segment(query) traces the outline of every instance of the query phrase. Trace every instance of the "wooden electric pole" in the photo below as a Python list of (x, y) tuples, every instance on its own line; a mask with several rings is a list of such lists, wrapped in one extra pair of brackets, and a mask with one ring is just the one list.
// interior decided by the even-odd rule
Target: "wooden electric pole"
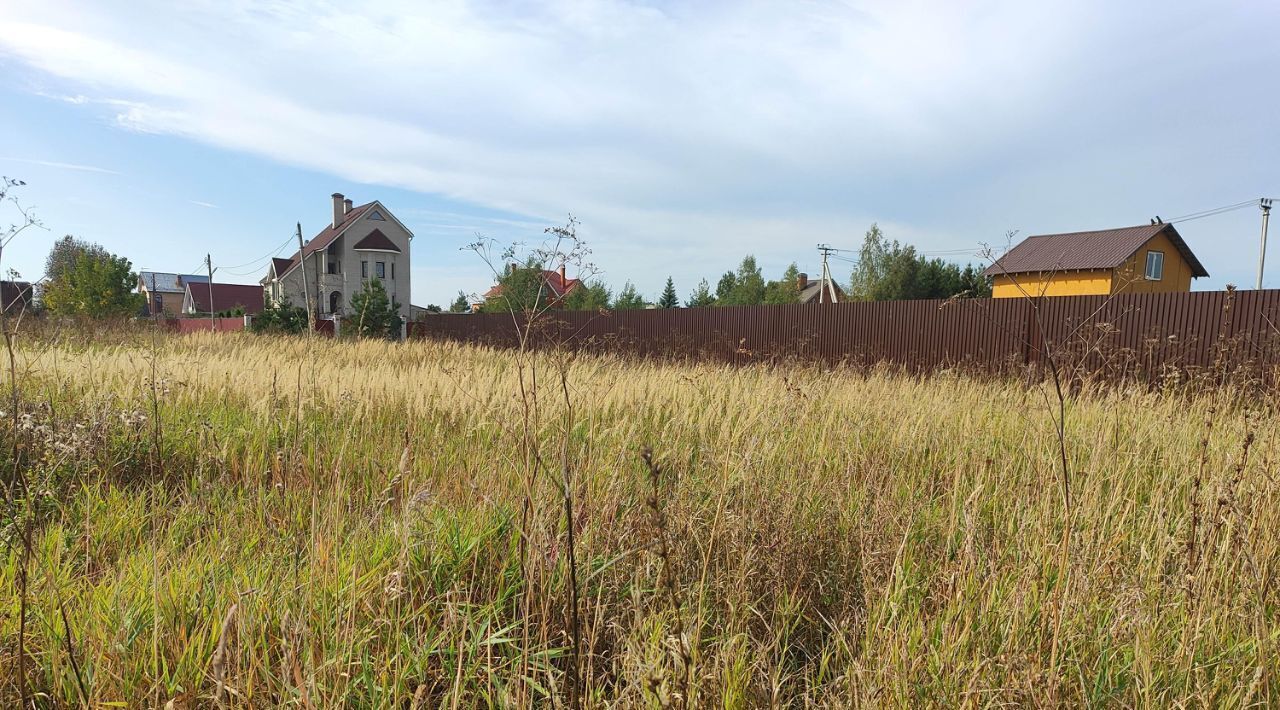
[(307, 310), (308, 334), (309, 336), (315, 329), (314, 313), (311, 306), (311, 301), (306, 269), (305, 259), (304, 244), (300, 225), (299, 221), (296, 226), (296, 234), (299, 246), (299, 267), (302, 271), (302, 275), (304, 291), (304, 304)]
[(206, 255), (206, 262), (208, 278), (209, 305), (210, 311), (211, 331), (216, 333), (217, 327), (216, 316), (213, 299), (213, 268), (211, 264), (211, 256), (208, 252)]

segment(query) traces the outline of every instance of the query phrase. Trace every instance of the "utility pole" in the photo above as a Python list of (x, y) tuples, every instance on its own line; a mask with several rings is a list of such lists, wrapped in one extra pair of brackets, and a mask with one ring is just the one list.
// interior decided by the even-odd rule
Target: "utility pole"
[(213, 268), (211, 264), (211, 256), (208, 252), (206, 255), (206, 262), (208, 277), (209, 305), (210, 311), (211, 331), (216, 333), (217, 327), (213, 297)]
[(819, 244), (818, 249), (822, 256), (822, 288), (819, 295), (819, 303), (838, 303), (838, 299), (830, 272), (828, 261), (828, 257), (832, 252), (840, 251), (825, 244)]
[(296, 234), (299, 246), (299, 267), (302, 272), (303, 285), (304, 289), (304, 304), (307, 310), (308, 328), (308, 333), (309, 337), (314, 331), (315, 327), (314, 314), (311, 305), (311, 300), (307, 278), (305, 259), (304, 244), (300, 224), (298, 221), (296, 228)]
[(1257, 290), (1263, 289), (1263, 283), (1269, 216), (1272, 204), (1272, 199), (1268, 198), (1260, 198), (1260, 205), (1262, 212), (1262, 222), (1260, 251), (1257, 280)]

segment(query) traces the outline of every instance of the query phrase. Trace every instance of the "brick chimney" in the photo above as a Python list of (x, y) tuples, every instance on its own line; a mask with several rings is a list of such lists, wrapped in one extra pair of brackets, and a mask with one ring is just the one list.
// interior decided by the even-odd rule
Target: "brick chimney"
[(798, 290), (803, 291), (808, 285), (808, 277), (807, 273), (799, 273), (797, 279), (797, 284)]
[(335, 229), (342, 223), (344, 214), (343, 205), (344, 196), (340, 193), (332, 193), (333, 220), (332, 224)]
[(566, 271), (566, 266), (563, 262), (559, 268), (559, 276), (562, 287), (567, 284)]
[(350, 198), (346, 198), (343, 202), (344, 209), (343, 212), (344, 215), (349, 214), (352, 210), (353, 206), (353, 202)]

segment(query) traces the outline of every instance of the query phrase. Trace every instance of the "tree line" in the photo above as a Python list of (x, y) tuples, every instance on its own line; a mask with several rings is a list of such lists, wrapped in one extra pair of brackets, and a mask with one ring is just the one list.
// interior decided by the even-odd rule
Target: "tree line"
[[(682, 301), (670, 276), (658, 297), (649, 300), (629, 280), (616, 292), (601, 278), (588, 278), (559, 299), (548, 286), (543, 264), (530, 260), (520, 268), (510, 269), (498, 279), (501, 295), (483, 302), (481, 312), (522, 311), (528, 309), (600, 310), (790, 304), (800, 301), (799, 267), (793, 262), (775, 279), (766, 279), (754, 255), (746, 255), (736, 268), (722, 274), (713, 286), (703, 278)], [(847, 284), (838, 284), (848, 301), (878, 301), (991, 296), (990, 284), (979, 268), (927, 257), (913, 247), (887, 238), (875, 223), (867, 231)], [(55, 242), (46, 260), (45, 278), (40, 287), (41, 305), (53, 314), (100, 318), (137, 315), (144, 306), (129, 259), (111, 253), (99, 245), (66, 236)], [(397, 330), (390, 315), (400, 308), (373, 279), (353, 300), (353, 311), (364, 315), (357, 330), (379, 332)], [(260, 320), (265, 328), (296, 330), (302, 318), (287, 307), (269, 309)], [(455, 312), (471, 311), (471, 299), (461, 291), (449, 310)]]
[[(702, 279), (681, 303), (672, 277), (668, 276), (665, 286), (656, 299), (649, 300), (628, 280), (616, 294), (600, 278), (588, 278), (558, 301), (547, 283), (543, 263), (531, 260), (519, 268), (509, 270), (498, 278), (500, 295), (485, 300), (479, 311), (496, 313), (553, 308), (568, 310), (627, 310), (631, 309), (791, 304), (800, 300), (799, 268), (793, 261), (775, 280), (766, 279), (754, 256), (746, 255), (736, 268), (721, 274), (713, 290), (708, 279)], [(847, 301), (878, 301), (986, 297), (991, 295), (990, 282), (974, 264), (961, 265), (921, 254), (913, 247), (885, 237), (876, 223), (866, 233), (848, 282), (838, 285)], [(449, 310), (458, 313), (471, 311), (471, 299), (461, 290)]]

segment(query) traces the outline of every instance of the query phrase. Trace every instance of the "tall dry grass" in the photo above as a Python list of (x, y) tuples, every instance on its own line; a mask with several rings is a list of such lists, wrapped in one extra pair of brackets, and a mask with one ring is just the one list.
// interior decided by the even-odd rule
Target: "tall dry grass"
[[(554, 354), (528, 356), (446, 344), (358, 342), (201, 335), (31, 344), (19, 353), (24, 412), (4, 430), (35, 489), (22, 514), (34, 522), (27, 619), (28, 686), (42, 705), (123, 702), (139, 706), (465, 707), (559, 705), (575, 678), (586, 706), (941, 705), (1259, 705), (1278, 701), (1275, 571), (1280, 558), (1280, 494), (1273, 401), (1219, 393), (1089, 389), (1071, 396), (1064, 425), (1071, 482), (1071, 516), (1062, 515), (1058, 435), (1041, 387), (947, 375), (915, 380), (893, 372), (640, 363), (592, 355), (561, 363), (574, 416), (565, 418)], [(16, 702), (17, 595), (0, 616), (0, 700)], [(561, 456), (572, 476), (527, 476), (525, 421), (538, 445)], [(10, 526), (0, 585), (14, 591), (21, 559)], [(533, 417), (519, 385), (531, 365), (541, 366)], [(566, 541), (574, 532), (577, 585), (571, 585)], [(1071, 540), (1065, 576), (1058, 553)]]

